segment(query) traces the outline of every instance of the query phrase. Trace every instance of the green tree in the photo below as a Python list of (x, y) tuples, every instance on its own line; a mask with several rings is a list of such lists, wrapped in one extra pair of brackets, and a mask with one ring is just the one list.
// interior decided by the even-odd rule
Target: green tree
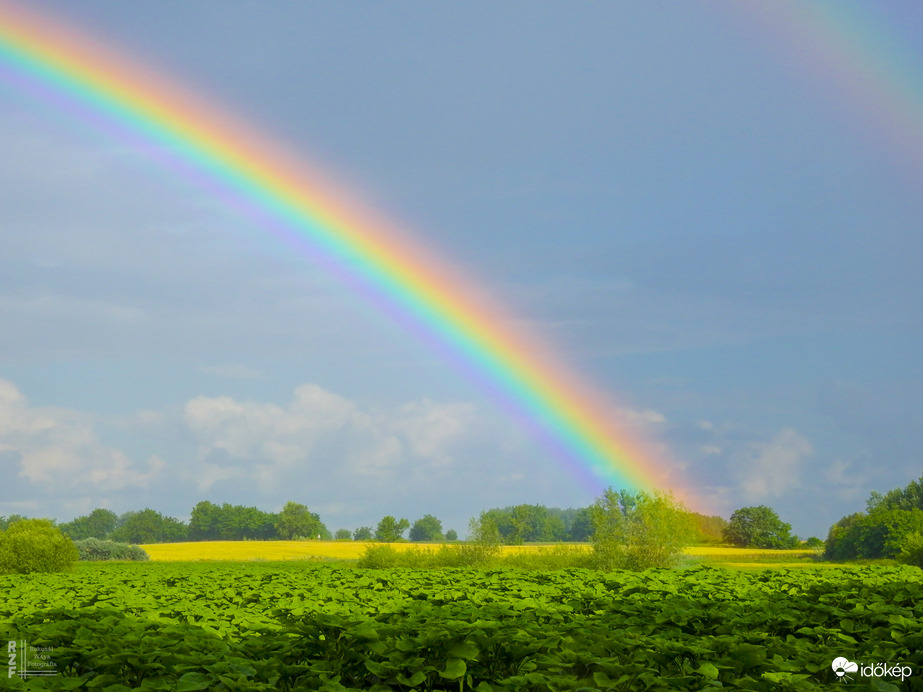
[(501, 535), (495, 519), (495, 515), (489, 512), (482, 512), (478, 518), (472, 518), (469, 523), (469, 530), (467, 541), (457, 549), (460, 551), (462, 564), (469, 566), (482, 565), (500, 556), (501, 548)]
[(691, 541), (693, 529), (687, 509), (670, 494), (658, 491), (653, 494), (645, 492), (634, 493), (624, 490), (616, 492), (610, 486), (591, 508), (594, 530), (592, 541), (596, 562), (603, 569), (626, 569), (639, 571), (652, 567), (667, 567), (673, 565), (681, 556), (683, 547)]
[(299, 537), (304, 538), (329, 538), (330, 534), (318, 515), (309, 511), (306, 505), (288, 501), (278, 515), (275, 525), (279, 537), (285, 540), (291, 540)]
[(591, 509), (589, 507), (573, 510), (566, 510), (565, 521), (567, 540), (574, 542), (586, 542), (591, 540), (593, 533), (593, 523)]
[(182, 522), (172, 517), (166, 517), (152, 509), (146, 508), (138, 512), (127, 512), (119, 517), (117, 526), (110, 535), (111, 540), (133, 544), (143, 544), (182, 541), (188, 539), (188, 527)]
[(880, 509), (895, 509), (908, 510), (918, 509), (923, 510), (923, 474), (919, 480), (913, 481), (903, 488), (894, 489), (883, 495), (873, 490), (867, 504), (868, 513), (870, 514)]
[(372, 528), (367, 526), (363, 526), (356, 529), (353, 534), (353, 539), (356, 541), (372, 541), (373, 535)]
[(415, 521), (413, 525), (410, 529), (409, 537), (411, 541), (417, 542), (426, 541), (439, 541), (443, 540), (442, 525), (441, 521), (433, 515), (427, 514)]
[(740, 508), (733, 513), (724, 532), (724, 537), (727, 542), (739, 547), (778, 549), (795, 548), (799, 543), (797, 537), (791, 536), (791, 526), (780, 519), (774, 510), (764, 505)]
[(6, 530), (10, 526), (16, 522), (28, 519), (29, 518), (22, 515), (17, 514), (13, 514), (8, 517), (0, 517), (0, 530)]
[(352, 533), (348, 529), (342, 528), (335, 531), (334, 539), (342, 541), (352, 540)]
[(408, 519), (404, 518), (397, 520), (392, 515), (386, 515), (378, 524), (375, 531), (375, 541), (391, 543), (402, 540), (403, 534), (409, 527)]
[(919, 532), (911, 532), (904, 536), (897, 558), (899, 562), (912, 565), (919, 567), (923, 567), (923, 535)]
[(458, 541), (458, 536), (457, 532), (453, 529), (449, 529), (445, 535), (445, 541)]
[(78, 552), (72, 541), (61, 533), (51, 520), (43, 519), (24, 519), (11, 524), (5, 531), (0, 532), (0, 573), (11, 573), (26, 574), (34, 572), (55, 572), (70, 569), (78, 559)]
[(199, 541), (218, 540), (219, 536), (220, 507), (209, 501), (201, 501), (195, 505), (191, 513), (189, 525), (189, 535), (190, 539)]
[(716, 515), (708, 516), (693, 512), (690, 516), (694, 526), (696, 543), (720, 543), (724, 541), (724, 532), (728, 525), (728, 521), (722, 517)]
[(115, 529), (118, 517), (115, 513), (108, 509), (97, 508), (88, 515), (78, 517), (71, 521), (59, 526), (60, 530), (72, 540), (80, 540), (90, 538), (104, 540)]

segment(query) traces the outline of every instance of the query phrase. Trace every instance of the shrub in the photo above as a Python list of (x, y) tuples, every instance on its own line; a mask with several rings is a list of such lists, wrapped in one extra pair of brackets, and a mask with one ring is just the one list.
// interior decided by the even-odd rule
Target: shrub
[(5, 532), (0, 533), (0, 573), (13, 573), (26, 574), (34, 572), (55, 572), (70, 569), (78, 559), (78, 552), (71, 540), (65, 536), (47, 519), (25, 519), (12, 524)]
[(110, 560), (145, 561), (150, 559), (148, 555), (140, 546), (108, 540), (102, 540), (94, 538), (88, 538), (74, 542), (81, 561), (106, 561)]
[(681, 558), (684, 546), (692, 541), (693, 528), (688, 511), (672, 495), (660, 492), (650, 494), (645, 492), (633, 493), (623, 490), (617, 492), (609, 487), (590, 509), (595, 531), (592, 539), (596, 565), (603, 570), (622, 569), (639, 571), (653, 567), (668, 567), (673, 565)]
[(377, 569), (396, 567), (399, 563), (399, 555), (397, 551), (389, 545), (385, 544), (383, 545), (370, 545), (366, 547), (365, 551), (358, 561), (358, 566), (362, 568)]
[(900, 551), (897, 556), (897, 560), (902, 563), (912, 565), (919, 567), (923, 567), (923, 534), (917, 532), (913, 532), (906, 535), (900, 547)]

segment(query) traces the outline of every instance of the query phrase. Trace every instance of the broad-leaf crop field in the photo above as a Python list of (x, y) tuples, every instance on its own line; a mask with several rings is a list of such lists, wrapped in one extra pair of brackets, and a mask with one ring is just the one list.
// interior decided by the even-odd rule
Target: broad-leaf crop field
[[(56, 675), (22, 680), (3, 676), (2, 685), (14, 689), (315, 690), (586, 690), (819, 689), (838, 681), (830, 663), (841, 655), (853, 662), (911, 666), (913, 673), (908, 679), (877, 678), (878, 689), (923, 689), (923, 587), (919, 568), (900, 567), (742, 572), (700, 567), (681, 571), (654, 570), (643, 573), (607, 573), (575, 569), (550, 572), (506, 570), (360, 570), (305, 563), (150, 563), (84, 564), (74, 573), (0, 577), (0, 637), (45, 651)], [(852, 673), (851, 689), (868, 689), (869, 682)]]

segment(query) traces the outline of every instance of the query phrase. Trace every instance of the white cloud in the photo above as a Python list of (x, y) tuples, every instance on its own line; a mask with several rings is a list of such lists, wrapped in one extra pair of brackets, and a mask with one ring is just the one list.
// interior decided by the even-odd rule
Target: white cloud
[(87, 490), (109, 491), (132, 487), (146, 487), (167, 465), (156, 457), (151, 457), (145, 468), (139, 468), (121, 450), (101, 444), (89, 417), (67, 409), (31, 407), (26, 399), (12, 383), (0, 379), (0, 451), (19, 459), (17, 476), (44, 492)]
[(354, 402), (312, 384), (298, 386), (288, 406), (248, 401), (239, 401), (229, 397), (197, 397), (186, 403), (183, 420), (199, 442), (199, 464), (195, 481), (203, 488), (245, 474), (265, 489), (279, 484), (283, 469), (297, 466), (301, 473), (329, 479), (336, 477), (383, 479), (394, 475), (412, 460), (415, 469), (452, 466), (455, 447), (480, 433), (475, 408), (467, 403), (437, 403), (427, 400), (407, 403), (395, 412), (365, 411)]
[(745, 497), (750, 501), (757, 501), (772, 497), (778, 497), (791, 490), (798, 488), (801, 482), (801, 471), (807, 458), (813, 455), (814, 449), (810, 441), (791, 428), (783, 428), (770, 441), (751, 444), (737, 467), (743, 476), (741, 487)]

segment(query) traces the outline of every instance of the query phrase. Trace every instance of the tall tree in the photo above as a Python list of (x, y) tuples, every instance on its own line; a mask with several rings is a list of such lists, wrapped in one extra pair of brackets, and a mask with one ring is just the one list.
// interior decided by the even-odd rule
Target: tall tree
[(78, 517), (71, 521), (59, 526), (60, 530), (72, 540), (79, 540), (90, 538), (105, 539), (114, 530), (118, 518), (116, 514), (108, 509), (97, 508), (88, 515)]
[(375, 533), (375, 541), (392, 543), (399, 541), (403, 538), (403, 534), (409, 527), (408, 519), (404, 518), (397, 520), (392, 515), (386, 515), (378, 524)]
[(413, 525), (410, 529), (409, 537), (411, 541), (419, 542), (422, 541), (441, 541), (444, 537), (442, 531), (442, 522), (433, 515), (427, 514), (415, 521)]
[(288, 501), (279, 514), (275, 524), (279, 537), (285, 540), (290, 540), (296, 538), (329, 538), (329, 532), (322, 522), (317, 514), (310, 512), (305, 505), (291, 501)]

